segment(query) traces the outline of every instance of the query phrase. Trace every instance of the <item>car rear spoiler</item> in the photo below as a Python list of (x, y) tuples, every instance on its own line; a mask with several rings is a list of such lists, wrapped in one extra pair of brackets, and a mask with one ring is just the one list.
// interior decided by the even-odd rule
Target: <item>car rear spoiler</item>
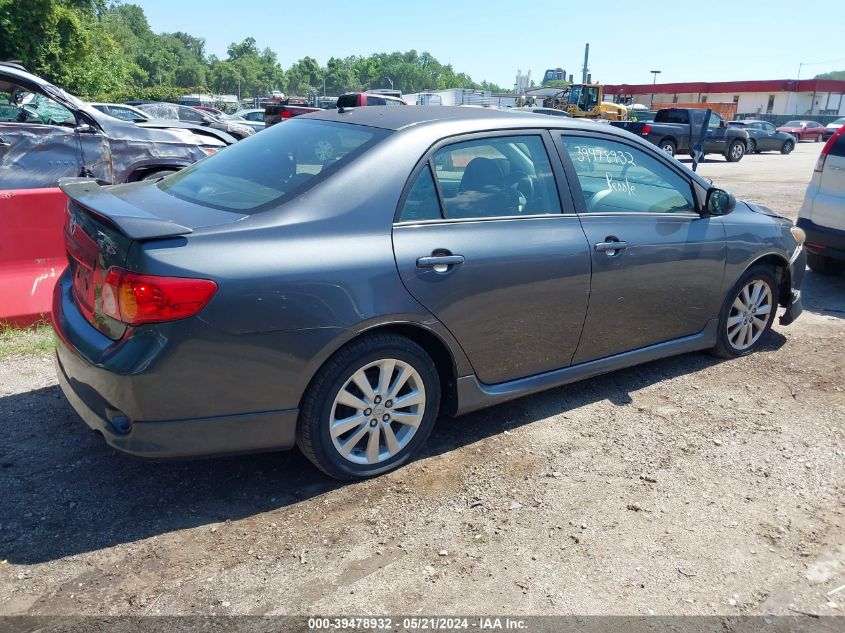
[(126, 202), (99, 186), (95, 180), (90, 178), (61, 178), (58, 186), (70, 199), (113, 224), (130, 239), (137, 240), (159, 239), (179, 236), (191, 233), (192, 229), (153, 215)]

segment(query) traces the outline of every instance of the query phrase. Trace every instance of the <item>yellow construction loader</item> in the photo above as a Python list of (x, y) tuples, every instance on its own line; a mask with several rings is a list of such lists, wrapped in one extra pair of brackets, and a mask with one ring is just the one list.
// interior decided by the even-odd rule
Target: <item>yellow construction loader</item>
[(552, 107), (562, 110), (574, 117), (613, 120), (623, 120), (627, 118), (627, 108), (623, 105), (603, 101), (603, 84), (573, 84), (554, 97), (552, 101)]

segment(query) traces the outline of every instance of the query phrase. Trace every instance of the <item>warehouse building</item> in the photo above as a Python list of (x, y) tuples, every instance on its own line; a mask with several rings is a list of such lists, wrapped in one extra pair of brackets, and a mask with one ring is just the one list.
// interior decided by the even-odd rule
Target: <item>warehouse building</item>
[(712, 103), (735, 103), (737, 115), (761, 116), (766, 115), (796, 117), (810, 116), (820, 120), (825, 117), (845, 116), (845, 81), (813, 79), (801, 80), (773, 80), (718, 82), (699, 82), (605, 85), (605, 99), (630, 104), (642, 104), (649, 107), (653, 104)]

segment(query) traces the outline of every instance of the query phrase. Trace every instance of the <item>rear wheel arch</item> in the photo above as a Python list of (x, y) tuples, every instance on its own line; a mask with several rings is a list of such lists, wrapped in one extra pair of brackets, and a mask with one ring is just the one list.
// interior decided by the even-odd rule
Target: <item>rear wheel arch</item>
[(342, 351), (366, 337), (383, 334), (391, 334), (400, 336), (417, 344), (428, 354), (435, 366), (440, 382), (441, 391), (440, 414), (453, 416), (457, 409), (457, 390), (456, 385), (458, 374), (457, 363), (448, 343), (430, 329), (412, 322), (394, 322), (374, 325), (356, 333), (336, 347), (317, 366), (302, 393), (304, 399), (321, 369)]

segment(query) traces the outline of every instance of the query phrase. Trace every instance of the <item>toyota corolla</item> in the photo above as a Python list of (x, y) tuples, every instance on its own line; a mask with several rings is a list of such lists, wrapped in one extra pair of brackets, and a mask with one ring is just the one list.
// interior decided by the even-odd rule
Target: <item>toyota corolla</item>
[[(298, 448), (326, 474), (348, 479), (372, 476), (402, 465), (420, 449), (440, 415), (458, 415), (520, 396), (661, 357), (707, 349), (727, 358), (749, 354), (761, 344), (778, 312), (784, 326), (801, 314), (800, 287), (805, 265), (802, 231), (769, 209), (737, 201), (655, 147), (622, 130), (569, 119), (443, 106), (431, 107), (339, 109), (295, 118), (159, 181), (103, 187), (85, 179), (62, 181), (69, 200), (64, 230), (70, 266), (55, 288), (53, 318), (59, 341), (56, 357), (60, 386), (79, 415), (113, 447), (141, 457), (168, 458)], [(335, 149), (330, 156), (314, 149), (328, 143)]]

